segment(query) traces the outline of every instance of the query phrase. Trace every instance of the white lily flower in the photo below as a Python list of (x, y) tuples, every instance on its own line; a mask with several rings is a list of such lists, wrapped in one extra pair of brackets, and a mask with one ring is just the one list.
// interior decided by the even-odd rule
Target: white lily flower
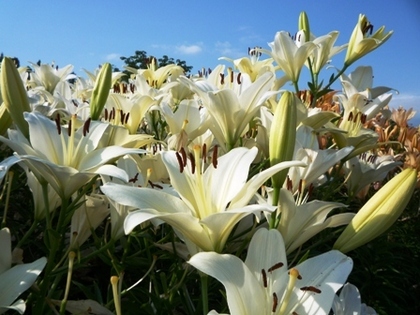
[(355, 285), (349, 283), (346, 283), (341, 290), (339, 295), (334, 297), (334, 301), (332, 307), (334, 315), (377, 315), (376, 311), (372, 308), (361, 302), (361, 297), (359, 291)]
[(112, 165), (106, 165), (106, 163), (126, 154), (135, 154), (144, 153), (145, 150), (125, 148), (117, 146), (97, 147), (109, 125), (104, 123), (92, 122), (90, 127), (86, 124), (76, 131), (69, 127), (62, 127), (57, 121), (57, 124), (38, 113), (23, 113), (29, 125), (30, 138), (29, 142), (19, 130), (8, 130), (8, 138), (0, 137), (0, 141), (6, 144), (15, 151), (19, 158), (16, 162), (23, 161), (41, 183), (48, 182), (55, 191), (63, 198), (68, 198), (78, 189), (98, 174), (106, 174), (128, 181), (128, 176), (124, 171)]
[(244, 57), (237, 59), (233, 60), (229, 58), (225, 57), (219, 58), (219, 60), (226, 60), (232, 62), (237, 69), (242, 73), (248, 74), (252, 82), (253, 82), (260, 76), (266, 72), (274, 72), (273, 59), (271, 58), (260, 60), (261, 53), (253, 49), (249, 49), (248, 53), (249, 57)]
[(348, 46), (346, 45), (338, 46), (334, 46), (335, 43), (339, 34), (339, 31), (332, 31), (326, 35), (314, 38), (312, 41), (317, 47), (313, 50), (309, 56), (310, 60), (311, 60), (312, 70), (314, 74), (318, 74), (321, 70), (331, 59), (334, 56), (343, 50)]
[(300, 32), (298, 36), (303, 37), (296, 41), (294, 41), (286, 31), (276, 32), (274, 41), (268, 44), (273, 50), (269, 51), (265, 49), (258, 49), (258, 50), (271, 56), (280, 68), (293, 83), (298, 82), (301, 70), (310, 54), (317, 46), (311, 42), (305, 42), (304, 33)]
[(228, 305), (232, 315), (263, 314), (271, 315), (294, 314), (328, 314), (330, 310), (336, 292), (341, 288), (352, 268), (352, 259), (336, 251), (331, 251), (309, 259), (298, 265), (288, 270), (287, 258), (282, 237), (279, 231), (273, 230), (260, 229), (254, 235), (249, 245), (247, 257), (244, 264), (237, 256), (226, 254), (222, 255), (214, 252), (202, 252), (195, 255), (189, 260), (189, 264), (201, 271), (215, 278), (225, 286)]
[[(190, 86), (190, 88), (198, 94), (212, 119), (209, 124), (209, 128), (222, 147), (226, 146), (227, 151), (233, 148), (246, 129), (249, 123), (257, 114), (259, 109), (268, 98), (278, 92), (269, 92), (274, 82), (274, 73), (267, 72), (262, 75), (254, 82), (249, 84), (247, 83), (242, 86), (242, 81), (235, 83), (234, 79), (232, 89), (226, 88), (219, 90), (213, 90), (213, 86), (202, 81), (193, 82), (185, 78), (180, 78), (180, 81)], [(246, 77), (250, 78), (246, 75), (242, 76)]]
[(327, 217), (330, 212), (334, 209), (347, 206), (341, 203), (315, 200), (297, 205), (291, 192), (283, 188), (280, 192), (280, 197), (279, 210), (281, 214), (278, 229), (281, 233), (284, 239), (287, 254), (292, 252), (307, 241), (312, 237), (327, 228), (335, 227), (339, 226), (346, 225), (351, 221), (355, 214), (353, 213), (343, 213), (337, 214)]
[(31, 63), (34, 71), (31, 75), (31, 81), (30, 85), (35, 86), (43, 86), (49, 93), (53, 94), (55, 89), (60, 82), (65, 82), (68, 80), (77, 78), (77, 75), (72, 74), (74, 66), (70, 64), (62, 68), (59, 68), (53, 64), (39, 64)]
[(262, 211), (273, 211), (274, 207), (267, 205), (248, 205), (254, 194), (268, 178), (282, 169), (292, 166), (304, 165), (303, 163), (294, 161), (280, 163), (256, 175), (247, 181), (248, 169), (258, 152), (257, 148), (249, 149), (241, 147), (232, 150), (217, 160), (213, 158), (213, 163), (205, 171), (200, 149), (197, 145), (194, 149), (195, 159), (190, 163), (174, 151), (162, 152), (162, 159), (169, 173), (171, 184), (178, 193), (180, 198), (164, 192), (146, 188), (127, 187), (108, 183), (101, 187), (102, 191), (111, 199), (123, 205), (131, 206), (141, 210), (130, 212), (125, 221), (125, 233), (130, 233), (135, 227), (143, 222), (154, 219), (168, 223), (184, 237), (186, 241), (190, 241), (200, 249), (206, 251), (222, 251), (229, 235), (235, 225), (244, 217), (252, 213), (258, 214)]
[(371, 184), (377, 182), (383, 181), (390, 171), (396, 168), (401, 163), (394, 160), (394, 156), (388, 155), (378, 156), (367, 152), (353, 158), (345, 162), (343, 169), (348, 177), (346, 184), (350, 195), (353, 196), (359, 195), (359, 197), (364, 197), (367, 193)]
[[(383, 86), (373, 87), (373, 74), (372, 67), (368, 66), (359, 66), (347, 77), (344, 73), (340, 78), (344, 95), (336, 95), (335, 98), (342, 104), (344, 111), (344, 115), (343, 119), (348, 119), (350, 112), (353, 112), (353, 115), (360, 112), (366, 115), (366, 119), (368, 120), (373, 118), (388, 105), (392, 97), (392, 93), (387, 93), (392, 90), (392, 88)], [(364, 102), (358, 102), (360, 103), (353, 102), (349, 99), (355, 94), (359, 94), (363, 96)]]
[(24, 313), (26, 306), (23, 300), (16, 300), (23, 292), (30, 288), (44, 268), (47, 261), (45, 257), (40, 258), (32, 263), (20, 264), (12, 267), (11, 238), (9, 228), (3, 228), (0, 232), (0, 248), (2, 249), (2, 253), (0, 256), (0, 314), (4, 313), (8, 310), (14, 310), (22, 314)]
[[(300, 193), (312, 184), (316, 187), (320, 182), (320, 180), (324, 174), (353, 151), (353, 147), (345, 147), (339, 150), (331, 149), (317, 150), (301, 148), (297, 150), (293, 158), (304, 162), (308, 165), (305, 168), (295, 167), (290, 168), (288, 175), (292, 185), (291, 190), (298, 193), (298, 189), (301, 189)], [(286, 182), (284, 186), (288, 186)]]

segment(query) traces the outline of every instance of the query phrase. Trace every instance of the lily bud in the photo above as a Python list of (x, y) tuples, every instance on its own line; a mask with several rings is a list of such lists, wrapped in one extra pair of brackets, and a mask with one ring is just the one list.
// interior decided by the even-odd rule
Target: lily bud
[(393, 178), (387, 183), (362, 207), (342, 233), (334, 244), (333, 248), (345, 253), (361, 246), (367, 243), (383, 233), (397, 220), (407, 205), (415, 189), (417, 180), (417, 170), (410, 168), (404, 170)]
[(360, 14), (358, 22), (352, 33), (348, 47), (346, 56), (344, 62), (345, 66), (349, 66), (357, 60), (380, 46), (388, 40), (393, 33), (393, 31), (390, 31), (384, 34), (385, 26), (380, 27), (373, 35), (369, 36), (367, 34), (372, 34), (373, 27), (370, 23), (365, 15)]
[(11, 126), (13, 121), (8, 111), (7, 110), (6, 106), (3, 102), (0, 106), (0, 136), (4, 135), (9, 127)]
[[(296, 136), (297, 112), (297, 98), (292, 92), (286, 91), (282, 95), (275, 109), (272, 125), (270, 130), (269, 151), (270, 165), (273, 166), (279, 163), (292, 160), (293, 156)], [(274, 190), (274, 196), (276, 196), (285, 181), (288, 172), (288, 168), (279, 172), (272, 177), (272, 181)], [(277, 204), (276, 200), (272, 201)]]
[(22, 80), (14, 62), (11, 58), (5, 57), (2, 61), (1, 67), (0, 88), (5, 106), (13, 121), (23, 134), (27, 137), (29, 136), (29, 128), (28, 124), (24, 118), (23, 112), (30, 112), (31, 110), (28, 99), (27, 93), (23, 84)]
[(93, 90), (91, 99), (90, 104), (90, 117), (94, 120), (98, 120), (101, 114), (107, 100), (112, 84), (112, 69), (111, 64), (105, 63), (102, 67), (96, 79), (95, 86)]
[(303, 30), (303, 31), (305, 35), (305, 40), (308, 41), (309, 41), (311, 37), (309, 36), (311, 35), (310, 30), (309, 20), (307, 15), (305, 11), (302, 11), (299, 16), (298, 27), (299, 31)]

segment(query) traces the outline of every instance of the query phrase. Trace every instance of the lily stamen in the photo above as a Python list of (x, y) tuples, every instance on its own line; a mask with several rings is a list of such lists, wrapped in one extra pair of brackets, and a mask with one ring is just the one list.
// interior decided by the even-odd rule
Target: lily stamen
[(177, 151), (175, 154), (179, 165), (180, 167), (180, 173), (183, 173), (184, 168), (184, 164), (180, 153)]
[(283, 265), (284, 267), (284, 263), (280, 262), (279, 262), (275, 264), (267, 270), (267, 271), (271, 273), (272, 272), (275, 270), (276, 270), (282, 267)]
[(313, 286), (305, 286), (301, 288), (300, 289), (300, 290), (305, 291), (307, 291), (319, 294), (322, 292), (321, 290)]
[(217, 164), (218, 164), (217, 160), (218, 154), (218, 147), (219, 146), (215, 145), (213, 151), (212, 159), (212, 163), (214, 168), (217, 168)]
[(278, 305), (278, 297), (276, 293), (274, 291), (273, 296), (273, 303), (272, 312), (275, 313)]
[(268, 285), (266, 272), (265, 271), (263, 268), (261, 271), (262, 275), (263, 285), (266, 289)]
[(55, 119), (56, 124), (58, 133), (60, 136), (61, 132), (61, 125), (60, 118), (60, 114), (57, 114), (56, 118)]
[(91, 122), (91, 118), (89, 117), (85, 122), (83, 126), (83, 136), (86, 136), (87, 133), (89, 133), (90, 124)]

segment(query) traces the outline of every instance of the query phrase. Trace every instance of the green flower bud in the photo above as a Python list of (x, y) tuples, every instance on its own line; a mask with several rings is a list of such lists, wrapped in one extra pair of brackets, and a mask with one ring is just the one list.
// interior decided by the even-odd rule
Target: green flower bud
[(90, 116), (92, 120), (98, 120), (101, 114), (107, 100), (112, 84), (112, 69), (111, 64), (105, 63), (102, 67), (96, 79), (95, 86), (93, 90), (91, 99), (90, 104)]
[(334, 244), (333, 248), (345, 253), (361, 246), (367, 243), (380, 235), (393, 225), (407, 205), (415, 189), (417, 180), (417, 170), (409, 168), (404, 170), (393, 178), (387, 183), (362, 207), (342, 233)]
[[(29, 128), (23, 114), (25, 112), (30, 112), (31, 110), (28, 99), (27, 92), (23, 84), (22, 80), (14, 62), (11, 58), (5, 57), (2, 61), (1, 67), (0, 86), (3, 100), (6, 108), (12, 120), (23, 134), (27, 137), (29, 137)], [(5, 117), (6, 121), (7, 117)]]
[(302, 11), (299, 16), (298, 27), (299, 31), (302, 30), (304, 31), (305, 37), (305, 41), (310, 41), (310, 33), (311, 35), (310, 29), (309, 20), (307, 15), (305, 11)]
[(11, 126), (13, 121), (4, 103), (2, 103), (0, 107), (0, 136), (4, 135), (9, 127)]
[[(270, 130), (269, 151), (270, 165), (272, 166), (282, 162), (292, 160), (295, 145), (297, 117), (297, 98), (292, 92), (286, 91), (282, 95), (275, 109), (272, 125)], [(288, 169), (281, 171), (272, 177), (273, 188), (276, 191), (282, 187), (288, 173)]]

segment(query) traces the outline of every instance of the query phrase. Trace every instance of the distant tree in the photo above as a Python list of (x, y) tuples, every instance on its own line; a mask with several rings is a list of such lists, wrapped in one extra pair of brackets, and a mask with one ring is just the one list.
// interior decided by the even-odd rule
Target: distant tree
[(187, 75), (191, 71), (193, 67), (187, 65), (186, 61), (178, 59), (171, 58), (164, 54), (161, 58), (157, 59), (153, 56), (148, 56), (146, 51), (140, 50), (136, 50), (134, 55), (127, 57), (123, 56), (119, 58), (125, 63), (125, 66), (127, 66), (138, 69), (147, 69), (152, 60), (154, 59), (158, 67), (162, 67), (171, 64), (175, 64), (182, 67)]

